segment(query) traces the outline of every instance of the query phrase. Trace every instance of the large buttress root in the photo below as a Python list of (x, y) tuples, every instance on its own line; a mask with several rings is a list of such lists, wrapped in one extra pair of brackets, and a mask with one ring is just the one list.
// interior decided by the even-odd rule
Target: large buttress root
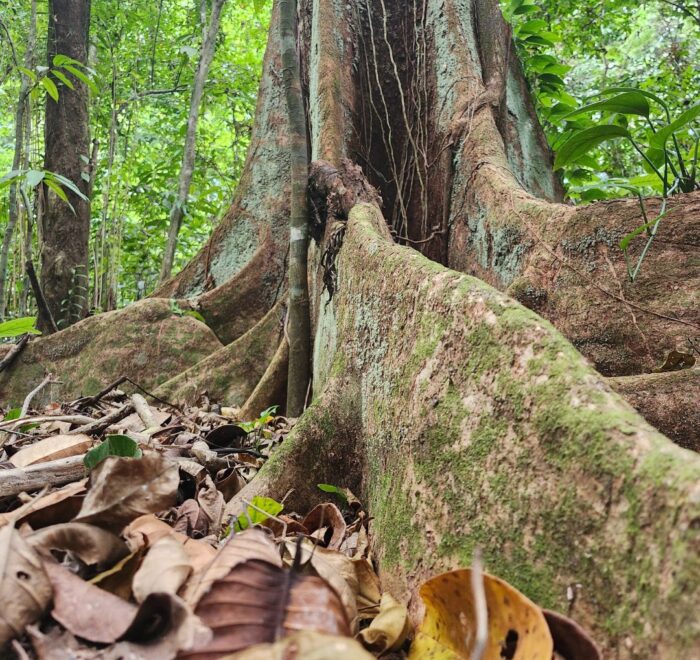
[(377, 206), (359, 205), (352, 211), (339, 261), (339, 286), (331, 304), (338, 322), (335, 353), (325, 389), (263, 471), (231, 505), (230, 513), (258, 492), (281, 498), (291, 490), (291, 506), (305, 506), (318, 497), (314, 485), (324, 479), (341, 486), (357, 487), (357, 462), (361, 462), (361, 494), (373, 520), (374, 544), (384, 578), (394, 591), (412, 593), (421, 579), (437, 571), (470, 563), (474, 547), (481, 547), (487, 566), (543, 605), (566, 611), (568, 586), (583, 584), (572, 613), (611, 651), (627, 649), (637, 657), (683, 657), (700, 639), (696, 614), (700, 598), (694, 586), (700, 577), (700, 491), (700, 457), (675, 446), (649, 426), (622, 400), (549, 323), (479, 280), (451, 271), (387, 240)]

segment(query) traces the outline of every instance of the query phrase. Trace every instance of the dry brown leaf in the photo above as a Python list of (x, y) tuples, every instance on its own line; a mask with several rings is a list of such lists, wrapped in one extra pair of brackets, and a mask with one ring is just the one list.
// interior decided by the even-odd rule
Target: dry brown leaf
[(145, 547), (132, 552), (114, 565), (90, 579), (90, 583), (127, 601), (131, 600), (132, 596), (132, 589), (133, 577), (140, 566), (145, 552)]
[(553, 639), (555, 652), (567, 660), (602, 660), (602, 653), (594, 641), (583, 628), (574, 621), (563, 615), (549, 610), (543, 610), (544, 615)]
[(202, 538), (208, 535), (210, 522), (209, 518), (196, 500), (192, 499), (187, 499), (175, 510), (175, 519), (172, 526), (174, 531), (193, 538)]
[(234, 467), (218, 472), (215, 481), (217, 489), (221, 492), (224, 499), (227, 502), (244, 487), (245, 482), (239, 474), (236, 468)]
[(37, 625), (27, 626), (27, 634), (32, 644), (35, 656), (39, 660), (83, 660), (95, 660), (95, 649), (86, 647), (78, 641), (76, 637), (69, 632), (57, 626), (53, 626), (44, 634)]
[(369, 653), (356, 641), (351, 638), (324, 634), (310, 631), (302, 631), (272, 644), (266, 644), (256, 645), (242, 652), (226, 656), (221, 660), (370, 660), (376, 657)]
[(203, 569), (195, 573), (187, 584), (183, 593), (184, 600), (194, 608), (202, 597), (207, 592), (214, 582), (225, 577), (236, 566), (251, 559), (260, 559), (278, 567), (282, 567), (282, 561), (274, 543), (265, 532), (259, 529), (251, 528), (231, 537), (225, 545), (219, 549), (212, 561)]
[(315, 546), (309, 540), (305, 540), (299, 547), (295, 541), (286, 542), (286, 550), (289, 557), (289, 564), (293, 561), (297, 552), (301, 552), (301, 557), (297, 561), (303, 565), (309, 563), (318, 576), (325, 580), (339, 595), (344, 606), (352, 632), (356, 632), (357, 624), (357, 598), (359, 591), (359, 586), (353, 562), (350, 558), (337, 551)]
[(368, 628), (362, 630), (358, 636), (366, 647), (374, 653), (379, 655), (400, 649), (407, 638), (411, 628), (408, 617), (408, 611), (405, 605), (397, 601), (388, 593), (383, 593), (381, 600), (379, 614), (373, 619)]
[(354, 558), (352, 560), (359, 586), (359, 592), (357, 598), (358, 621), (374, 618), (379, 612), (379, 607), (381, 599), (381, 588), (379, 579), (370, 561), (364, 558)]
[(191, 573), (192, 567), (188, 556), (182, 544), (172, 535), (168, 535), (157, 541), (149, 550), (134, 577), (132, 589), (136, 601), (142, 603), (149, 594), (158, 592), (163, 593), (176, 594)]
[(108, 457), (91, 472), (89, 489), (79, 514), (74, 521), (90, 523), (109, 529), (118, 531), (140, 515), (162, 511), (173, 505), (176, 498), (179, 479), (177, 464), (164, 458), (156, 453), (147, 453), (141, 458)]
[(54, 604), (51, 616), (74, 635), (92, 642), (112, 644), (123, 635), (133, 621), (137, 608), (133, 605), (112, 594), (84, 581), (73, 573), (52, 561), (45, 561), (44, 566), (54, 591)]
[[(476, 621), (470, 569), (462, 569), (441, 574), (425, 582), (419, 591), (426, 608), (425, 617), (411, 646), (409, 659), (436, 657), (448, 659), (470, 659), (476, 635)], [(530, 660), (552, 660), (553, 644), (547, 623), (540, 608), (506, 582), (496, 577), (484, 574), (483, 581), (488, 613), (488, 639), (482, 660), (500, 660), (504, 657), (523, 658)]]
[(83, 454), (93, 445), (92, 437), (82, 434), (74, 435), (58, 435), (49, 437), (21, 449), (8, 460), (17, 467), (24, 467), (35, 464)]
[(69, 551), (87, 565), (94, 565), (107, 566), (119, 561), (129, 553), (128, 548), (124, 542), (112, 533), (95, 526), (82, 523), (73, 522), (50, 526), (33, 533), (27, 537), (28, 543), (41, 553), (47, 555), (53, 550)]
[(188, 555), (194, 574), (200, 574), (213, 560), (217, 553), (216, 549), (204, 541), (189, 538), (175, 531), (166, 523), (158, 519), (155, 515), (150, 514), (139, 517), (126, 527), (122, 534), (128, 546), (133, 550), (153, 546), (159, 539), (172, 534), (184, 547)]
[(50, 602), (52, 593), (51, 585), (43, 568), (41, 559), (37, 553), (10, 523), (0, 529), (0, 613), (0, 647), (9, 640), (24, 633), (24, 627), (39, 619)]
[(52, 492), (34, 497), (33, 501), (24, 506), (19, 515), (17, 511), (0, 515), (0, 526), (8, 522), (15, 521), (18, 525), (25, 522), (35, 529), (68, 521), (75, 517), (80, 509), (86, 488), (87, 478)]
[(237, 652), (255, 644), (275, 642), (285, 636), (303, 630), (307, 630), (347, 636), (350, 631), (343, 604), (333, 589), (323, 579), (313, 576), (303, 576), (295, 571), (289, 571), (267, 562), (254, 559), (238, 565), (225, 577), (215, 582), (199, 602), (195, 612), (213, 631), (215, 637), (209, 644), (179, 656), (201, 660), (218, 658), (227, 653)]
[(328, 540), (327, 547), (334, 549), (339, 549), (345, 537), (346, 528), (346, 524), (341, 512), (336, 505), (329, 503), (325, 503), (316, 506), (304, 519), (302, 523), (313, 535), (314, 531), (321, 530), (325, 528), (331, 528), (332, 532), (331, 538)]

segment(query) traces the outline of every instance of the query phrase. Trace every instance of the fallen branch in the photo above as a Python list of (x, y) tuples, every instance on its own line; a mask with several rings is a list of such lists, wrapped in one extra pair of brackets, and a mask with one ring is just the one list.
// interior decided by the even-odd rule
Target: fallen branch
[(68, 435), (79, 434), (85, 434), (89, 435), (99, 433), (103, 431), (111, 425), (123, 419), (135, 411), (133, 403), (129, 402), (118, 409), (99, 419), (90, 422), (73, 430), (69, 431)]
[(53, 374), (48, 374), (41, 382), (37, 387), (28, 393), (22, 405), (20, 414), (19, 419), (24, 418), (27, 414), (31, 402), (36, 395), (49, 383), (53, 382)]
[(106, 387), (96, 394), (83, 400), (78, 404), (77, 409), (82, 410), (97, 403), (108, 393), (129, 379), (125, 376), (121, 376)]
[(6, 470), (0, 470), (0, 498), (14, 496), (22, 492), (30, 492), (38, 490), (46, 486), (61, 486), (85, 477), (85, 468), (82, 455), (37, 464), (22, 468), (17, 468)]

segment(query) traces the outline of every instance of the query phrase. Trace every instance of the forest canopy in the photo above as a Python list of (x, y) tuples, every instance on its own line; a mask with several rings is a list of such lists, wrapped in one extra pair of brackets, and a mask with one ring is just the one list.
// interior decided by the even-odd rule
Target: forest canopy
[[(176, 202), (189, 100), (202, 40), (202, 8), (196, 3), (173, 0), (115, 2), (93, 2), (89, 33), (89, 152), (80, 156), (90, 162), (89, 309), (96, 311), (121, 307), (150, 293), (158, 282), (171, 209)], [(660, 97), (674, 118), (693, 104), (700, 81), (700, 16), (693, 2), (653, 0), (636, 3), (613, 0), (550, 1), (502, 0), (504, 15), (512, 23), (517, 47), (550, 145), (557, 151), (573, 132), (597, 124), (601, 114), (569, 114), (605, 89), (634, 87)], [(234, 193), (249, 142), (271, 7), (270, 0), (226, 2), (216, 40), (214, 59), (206, 81), (196, 135), (196, 161), (175, 255), (175, 272), (188, 261), (208, 237)], [(8, 0), (0, 11), (0, 177), (11, 173), (16, 148), (15, 121), (23, 84), (29, 88), (21, 153), (22, 169), (38, 173), (44, 168), (44, 97), (54, 91), (63, 71), (46, 67), (47, 6), (42, 1)], [(582, 160), (562, 168), (563, 179), (571, 199), (577, 202), (633, 194), (630, 184), (646, 194), (662, 192), (662, 186), (630, 143), (617, 141), (602, 144)], [(0, 187), (0, 227), (8, 242), (4, 305), (0, 317), (24, 316), (34, 309), (23, 263), (40, 252), (36, 227), (36, 174), (20, 180), (33, 211), (27, 216), (21, 194), (15, 197), (20, 221), (9, 237), (10, 185)], [(689, 163), (697, 140), (689, 135), (681, 146)], [(644, 118), (618, 114), (615, 124), (639, 124)], [(662, 115), (665, 109), (652, 101), (653, 112)]]

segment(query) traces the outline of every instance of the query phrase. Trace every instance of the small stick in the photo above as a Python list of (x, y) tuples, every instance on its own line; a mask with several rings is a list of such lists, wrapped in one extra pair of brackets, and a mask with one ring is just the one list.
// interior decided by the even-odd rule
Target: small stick
[(14, 430), (19, 426), (29, 422), (33, 423), (56, 422), (64, 422), (86, 424), (95, 421), (93, 418), (82, 415), (43, 415), (45, 416), (32, 417), (25, 419), (16, 419), (0, 422), (0, 430)]
[(38, 386), (27, 395), (23, 403), (21, 410), (20, 415), (18, 419), (24, 418), (27, 414), (31, 402), (36, 395), (49, 383), (54, 382), (52, 374), (48, 374)]
[(476, 636), (471, 656), (471, 660), (481, 660), (485, 652), (488, 639), (488, 611), (484, 589), (483, 570), (480, 548), (477, 548), (472, 561), (471, 584), (474, 602), (476, 619)]
[(90, 406), (94, 405), (107, 394), (111, 391), (116, 388), (124, 382), (128, 380), (126, 376), (122, 376), (111, 383), (98, 393), (84, 400), (78, 405), (78, 409), (80, 410)]
[(15, 343), (8, 353), (0, 361), (0, 372), (9, 367), (14, 360), (28, 343), (30, 335), (26, 334), (21, 337), (17, 343)]
[(28, 260), (25, 265), (26, 271), (33, 289), (39, 311), (40, 316), (42, 316), (52, 334), (59, 331), (39, 283), (32, 261)]
[(155, 432), (160, 429), (160, 425), (157, 421), (144, 397), (141, 394), (135, 393), (131, 395), (131, 401), (135, 409), (137, 414), (145, 426), (145, 433), (149, 438), (150, 443), (150, 436)]
[(68, 435), (79, 434), (95, 434), (101, 432), (111, 425), (123, 419), (134, 412), (134, 408), (133, 403), (129, 402), (118, 409), (99, 419), (93, 421), (68, 432)]

